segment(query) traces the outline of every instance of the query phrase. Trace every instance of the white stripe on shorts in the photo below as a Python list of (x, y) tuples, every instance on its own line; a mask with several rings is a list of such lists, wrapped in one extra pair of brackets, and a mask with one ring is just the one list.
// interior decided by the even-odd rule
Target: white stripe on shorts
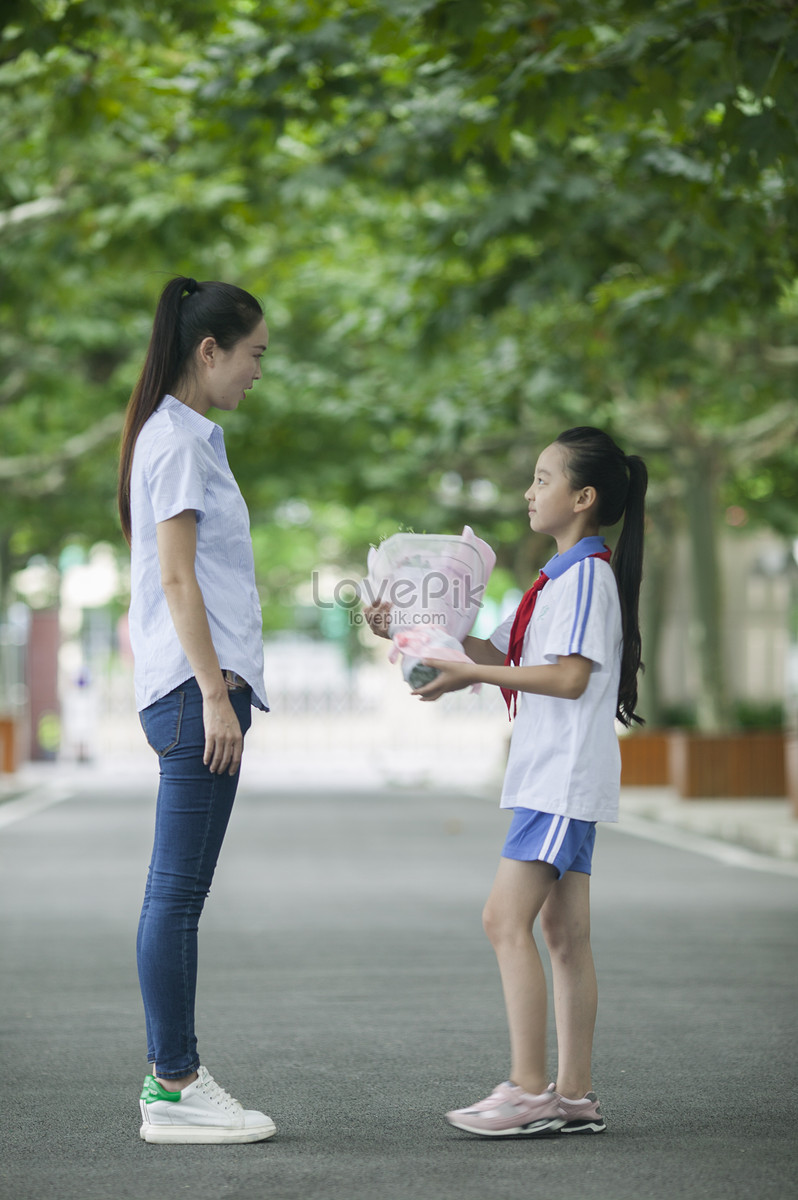
[(572, 818), (561, 816), (553, 816), (547, 836), (540, 853), (539, 860), (553, 864), (560, 850)]
[[(540, 850), (540, 863), (552, 863), (556, 860), (571, 822), (571, 818), (557, 816), (552, 818), (546, 839)], [(562, 821), (558, 830), (557, 824)]]

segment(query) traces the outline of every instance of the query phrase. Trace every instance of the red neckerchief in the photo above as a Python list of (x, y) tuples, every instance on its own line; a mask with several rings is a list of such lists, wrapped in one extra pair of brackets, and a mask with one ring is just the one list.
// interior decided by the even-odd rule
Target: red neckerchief
[[(538, 595), (550, 578), (542, 570), (539, 577), (528, 591), (524, 594), (516, 612), (511, 630), (509, 646), (504, 665), (509, 666), (520, 665), (525, 635), (537, 601)], [(517, 691), (509, 688), (501, 687), (501, 691), (507, 705), (509, 720), (517, 713)], [(608, 549), (588, 556), (599, 558), (609, 562), (612, 552)]]

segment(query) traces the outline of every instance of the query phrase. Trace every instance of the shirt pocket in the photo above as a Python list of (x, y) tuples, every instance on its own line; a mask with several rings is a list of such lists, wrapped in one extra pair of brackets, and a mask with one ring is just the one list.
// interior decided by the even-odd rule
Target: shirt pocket
[(160, 758), (166, 756), (179, 742), (185, 702), (185, 691), (176, 689), (143, 710), (140, 714), (140, 721), (148, 743)]

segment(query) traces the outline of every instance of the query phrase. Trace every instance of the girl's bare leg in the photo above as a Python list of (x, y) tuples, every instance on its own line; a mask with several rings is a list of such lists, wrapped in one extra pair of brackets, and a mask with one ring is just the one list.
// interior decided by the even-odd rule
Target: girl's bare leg
[(549, 1082), (546, 1067), (547, 984), (533, 932), (534, 922), (556, 882), (556, 872), (550, 865), (539, 862), (524, 862), (502, 858), (483, 916), (484, 926), (496, 953), (501, 976), (510, 1034), (511, 1056), (510, 1081), (535, 1095), (544, 1092)]
[(567, 872), (550, 891), (541, 911), (541, 926), (551, 958), (558, 1051), (557, 1092), (569, 1099), (579, 1099), (591, 1090), (591, 1065), (593, 1038), (597, 1009), (597, 982), (590, 941), (590, 923), (589, 876), (579, 872)]

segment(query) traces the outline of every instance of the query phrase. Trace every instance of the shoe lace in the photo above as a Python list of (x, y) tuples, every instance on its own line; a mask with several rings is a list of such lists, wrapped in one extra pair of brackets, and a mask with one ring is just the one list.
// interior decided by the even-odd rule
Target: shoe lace
[(201, 1089), (207, 1097), (224, 1108), (233, 1108), (240, 1107), (240, 1102), (234, 1098), (223, 1088), (211, 1076), (207, 1076), (203, 1082)]

